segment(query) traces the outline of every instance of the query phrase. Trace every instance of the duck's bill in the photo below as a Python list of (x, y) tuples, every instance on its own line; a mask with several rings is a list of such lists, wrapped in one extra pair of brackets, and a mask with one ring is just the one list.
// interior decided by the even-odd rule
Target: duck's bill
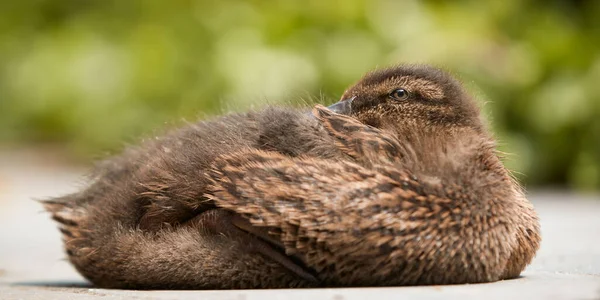
[(344, 99), (327, 107), (330, 110), (336, 113), (346, 115), (350, 115), (352, 111), (352, 102), (354, 101), (355, 97), (352, 98)]

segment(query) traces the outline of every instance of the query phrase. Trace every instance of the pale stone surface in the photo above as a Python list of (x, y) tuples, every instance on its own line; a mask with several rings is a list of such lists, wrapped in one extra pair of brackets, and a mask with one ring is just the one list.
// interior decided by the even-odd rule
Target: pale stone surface
[(487, 284), (444, 286), (379, 288), (229, 291), (128, 291), (97, 289), (87, 286), (85, 282), (64, 260), (59, 233), (39, 204), (32, 200), (53, 196), (76, 190), (81, 182), (82, 169), (64, 167), (51, 158), (25, 153), (0, 154), (0, 299), (137, 299), (302, 299), (306, 298), (321, 299), (460, 299), (600, 299), (600, 198), (597, 194), (587, 196), (556, 192), (534, 192), (530, 197), (541, 217), (543, 238), (542, 246), (537, 257), (520, 279)]

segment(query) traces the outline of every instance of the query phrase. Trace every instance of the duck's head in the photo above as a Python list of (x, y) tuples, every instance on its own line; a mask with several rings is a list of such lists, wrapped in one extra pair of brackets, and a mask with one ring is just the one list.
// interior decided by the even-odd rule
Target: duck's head
[(374, 71), (367, 74), (356, 83), (345, 91), (340, 102), (333, 104), (329, 108), (338, 113), (353, 116), (363, 123), (382, 129), (400, 133), (402, 128), (429, 128), (433, 130), (455, 129), (468, 127), (478, 132), (482, 131), (482, 124), (479, 109), (475, 102), (458, 81), (446, 72), (432, 67), (419, 65), (403, 65)]

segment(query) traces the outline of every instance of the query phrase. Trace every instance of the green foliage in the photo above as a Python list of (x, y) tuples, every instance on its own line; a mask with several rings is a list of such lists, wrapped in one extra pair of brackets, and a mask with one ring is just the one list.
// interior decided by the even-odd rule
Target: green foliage
[(579, 189), (600, 189), (600, 1), (396, 1), (392, 0), (300, 1), (193, 1), (111, 0), (81, 1), (23, 0), (0, 2), (0, 143), (60, 143), (76, 155), (96, 155), (122, 147), (123, 143), (184, 118), (190, 120), (231, 110), (244, 110), (264, 103), (305, 101), (311, 95), (333, 102), (348, 85), (372, 68), (403, 62), (416, 62), (437, 64), (457, 73), (482, 100), (484, 110), (500, 140), (502, 150), (509, 153), (507, 163), (529, 185), (563, 185)]

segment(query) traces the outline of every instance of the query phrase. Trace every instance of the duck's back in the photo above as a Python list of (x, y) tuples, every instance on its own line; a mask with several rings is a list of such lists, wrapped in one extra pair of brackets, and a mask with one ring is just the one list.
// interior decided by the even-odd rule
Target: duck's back
[[(215, 209), (215, 205), (205, 198), (209, 181), (207, 174), (211, 165), (220, 155), (253, 149), (276, 152), (292, 157), (302, 155), (330, 158), (340, 155), (331, 138), (315, 120), (305, 112), (292, 109), (271, 107), (264, 110), (242, 114), (232, 114), (212, 120), (189, 124), (166, 134), (143, 142), (140, 146), (127, 148), (122, 154), (99, 163), (89, 178), (89, 185), (79, 192), (45, 202), (45, 207), (60, 225), (69, 259), (81, 274), (97, 285), (108, 287), (165, 288), (291, 286), (308, 284), (295, 276), (291, 276), (281, 265), (252, 254), (247, 259), (256, 260), (251, 266), (237, 265), (245, 252), (239, 249), (241, 245), (235, 239), (221, 242), (207, 234), (195, 220), (213, 214), (203, 212)], [(180, 247), (193, 246), (196, 250), (191, 255)], [(233, 272), (242, 277), (235, 281), (226, 272)], [(164, 274), (154, 274), (156, 269), (167, 268)]]
[(100, 162), (89, 178), (89, 186), (79, 192), (49, 201), (95, 211), (95, 215), (90, 215), (99, 229), (110, 230), (115, 221), (126, 227), (156, 230), (165, 223), (176, 223), (181, 222), (213, 206), (202, 201), (208, 182), (204, 174), (216, 158), (221, 155), (248, 149), (255, 149), (273, 151), (293, 157), (300, 155), (306, 155), (324, 158), (332, 158), (340, 155), (331, 138), (313, 118), (303, 111), (287, 108), (270, 107), (263, 110), (241, 114), (230, 114), (213, 120), (190, 123), (185, 126), (171, 131), (164, 135), (145, 140), (140, 146), (126, 148), (122, 154)]

